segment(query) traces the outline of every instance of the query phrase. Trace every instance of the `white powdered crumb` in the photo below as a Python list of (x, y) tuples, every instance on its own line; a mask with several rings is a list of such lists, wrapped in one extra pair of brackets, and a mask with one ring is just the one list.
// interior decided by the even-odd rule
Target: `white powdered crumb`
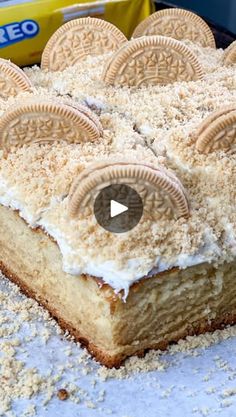
[(206, 407), (198, 408), (200, 407), (196, 407), (192, 409), (193, 413), (199, 413), (201, 416), (206, 417), (210, 415), (211, 415), (212, 411), (210, 408)]
[[(169, 350), (171, 354), (178, 352), (193, 352), (194, 349), (199, 348), (206, 348), (212, 345), (228, 339), (232, 337), (236, 337), (236, 326), (232, 326), (221, 330), (217, 330), (212, 333), (206, 333), (202, 335), (196, 336), (188, 336), (185, 340), (181, 340), (176, 344), (171, 346)], [(220, 359), (222, 358), (217, 357), (216, 362), (218, 362), (218, 366), (224, 367), (226, 369), (228, 364), (224, 362)]]
[(173, 389), (173, 387), (171, 387), (162, 392), (161, 397), (162, 398), (169, 398)]
[(230, 400), (223, 400), (220, 404), (221, 407), (224, 408), (229, 407), (234, 403)]
[(214, 394), (216, 392), (216, 388), (214, 387), (209, 387), (204, 391), (208, 394)]
[(164, 371), (168, 366), (166, 362), (161, 358), (163, 352), (157, 351), (151, 351), (146, 354), (144, 358), (141, 359), (136, 356), (131, 357), (126, 360), (124, 365), (123, 365), (118, 369), (113, 368), (108, 370), (106, 367), (100, 367), (97, 372), (97, 376), (104, 381), (109, 378), (114, 378), (123, 379), (128, 378), (131, 374), (141, 372), (147, 372), (155, 370)]
[(231, 397), (235, 395), (236, 395), (236, 388), (230, 388), (225, 390), (221, 393), (221, 397), (224, 398)]
[(231, 369), (230, 365), (229, 364), (226, 360), (218, 359), (220, 360), (216, 360), (215, 362), (218, 369), (225, 371), (230, 371)]
[(29, 405), (22, 416), (20, 417), (32, 417), (36, 415), (36, 406), (34, 405)]
[(94, 409), (96, 408), (96, 405), (91, 401), (86, 401), (85, 404), (87, 408)]

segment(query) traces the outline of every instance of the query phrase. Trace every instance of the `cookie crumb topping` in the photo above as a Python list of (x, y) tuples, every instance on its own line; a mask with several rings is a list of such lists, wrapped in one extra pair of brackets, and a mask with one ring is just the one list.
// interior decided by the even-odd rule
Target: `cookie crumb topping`
[[(205, 155), (196, 150), (196, 133), (202, 121), (223, 106), (233, 106), (236, 100), (236, 80), (234, 67), (222, 67), (223, 50), (207, 49), (185, 40), (185, 43), (197, 56), (205, 73), (203, 80), (188, 82), (177, 82), (167, 86), (115, 87), (105, 85), (102, 80), (103, 66), (112, 53), (88, 58), (61, 72), (43, 72), (37, 67), (24, 70), (36, 88), (34, 97), (64, 102), (65, 99), (92, 109), (102, 126), (104, 136), (96, 141), (96, 146), (91, 142), (76, 143), (32, 144), (13, 150), (7, 155), (2, 154), (0, 165), (0, 202), (18, 210), (33, 228), (39, 226), (50, 233), (55, 240), (60, 236), (60, 248), (71, 247), (71, 253), (63, 253), (64, 267), (67, 272), (78, 274), (85, 270), (91, 259), (96, 259), (96, 266), (112, 261), (116, 271), (130, 269), (125, 279), (126, 286), (150, 272), (155, 265), (159, 271), (176, 266), (183, 268), (204, 261), (217, 264), (232, 261), (236, 255), (235, 185), (236, 175), (234, 150), (218, 150)], [(96, 222), (93, 216), (84, 215), (80, 218), (70, 219), (68, 215), (69, 193), (73, 181), (92, 164), (111, 159), (118, 161), (125, 158), (170, 172), (179, 179), (186, 192), (190, 214), (188, 218), (162, 218), (155, 222), (148, 220), (141, 222), (130, 232), (118, 236), (105, 231)], [(31, 93), (21, 93), (15, 98), (11, 97), (6, 101), (0, 100), (0, 115), (24, 99), (33, 97)], [(111, 283), (118, 292), (122, 288), (123, 282)], [(101, 277), (103, 269), (97, 272)]]

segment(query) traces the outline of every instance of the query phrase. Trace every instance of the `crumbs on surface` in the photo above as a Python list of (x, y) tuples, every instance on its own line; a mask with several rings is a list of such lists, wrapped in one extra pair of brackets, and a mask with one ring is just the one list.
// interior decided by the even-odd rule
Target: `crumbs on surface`
[[(19, 417), (14, 413), (15, 405), (25, 407), (21, 417), (34, 417), (42, 407), (45, 411), (51, 404), (63, 399), (82, 407), (102, 410), (104, 415), (114, 411), (106, 406), (106, 399), (111, 387), (110, 379), (121, 380), (131, 379), (137, 374), (150, 372), (149, 380), (152, 389), (156, 389), (163, 399), (170, 396), (173, 389), (187, 389), (179, 385), (173, 385), (163, 388), (157, 379), (158, 374), (151, 371), (165, 372), (181, 360), (179, 354), (195, 357), (204, 353), (204, 349), (212, 345), (236, 336), (236, 326), (228, 327), (224, 329), (198, 336), (190, 336), (169, 347), (167, 351), (149, 351), (142, 359), (135, 356), (128, 359), (120, 369), (108, 369), (96, 363), (85, 350), (80, 349), (79, 343), (72, 343), (73, 338), (69, 338), (68, 331), (64, 334), (55, 321), (36, 301), (29, 299), (22, 294), (17, 286), (0, 274), (0, 300), (1, 304), (0, 317), (0, 379), (1, 383), (0, 398), (0, 415), (8, 417)], [(236, 374), (231, 365), (219, 356), (214, 356), (215, 365), (206, 376), (205, 381), (209, 381), (213, 375), (220, 370), (228, 373), (228, 380), (235, 380)], [(231, 406), (231, 400), (236, 394), (235, 387), (223, 387), (221, 381), (220, 388), (217, 392), (220, 407)], [(209, 386), (207, 393), (213, 395), (216, 391), (215, 387)], [(193, 398), (195, 394), (193, 390), (187, 394)], [(89, 387), (84, 387), (84, 377)], [(41, 350), (40, 355), (36, 356), (37, 349)], [(29, 401), (21, 403), (23, 399)]]
[[(105, 392), (97, 391), (96, 387), (91, 388), (90, 393), (82, 388), (76, 381), (79, 376), (83, 375), (83, 371), (90, 373), (94, 370), (95, 363), (86, 352), (79, 349), (79, 343), (73, 345), (74, 351), (72, 357), (66, 360), (62, 349), (71, 349), (71, 340), (67, 341), (68, 335), (63, 336), (63, 332), (49, 314), (33, 300), (22, 295), (18, 287), (10, 282), (0, 273), (0, 300), (1, 304), (0, 317), (0, 379), (1, 383), (0, 398), (0, 416), (17, 416), (13, 412), (15, 402), (24, 399), (28, 399), (27, 406), (21, 416), (28, 417), (38, 415), (37, 410), (38, 404), (46, 409), (50, 401), (67, 400), (77, 404), (93, 403), (95, 409), (105, 397)], [(67, 380), (65, 376), (67, 369), (73, 370), (74, 378)], [(40, 355), (50, 358), (50, 365), (44, 365)], [(39, 357), (37, 361), (36, 349), (40, 350)], [(55, 351), (55, 342), (57, 347), (57, 355)]]

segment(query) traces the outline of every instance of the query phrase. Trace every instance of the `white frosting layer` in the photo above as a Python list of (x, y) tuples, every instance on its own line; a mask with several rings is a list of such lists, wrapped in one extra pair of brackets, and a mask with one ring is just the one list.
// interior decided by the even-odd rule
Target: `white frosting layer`
[(35, 227), (37, 226), (37, 220), (33, 214), (27, 209), (24, 203), (20, 201), (19, 196), (18, 198), (16, 189), (8, 187), (6, 181), (5, 181), (1, 179), (0, 182), (0, 203), (4, 206), (12, 208), (14, 210), (18, 210), (20, 215), (30, 226)]
[[(67, 237), (62, 232), (55, 224), (51, 224), (43, 215), (52, 208), (49, 207), (41, 210), (36, 218), (19, 198), (14, 188), (8, 188), (6, 182), (1, 179), (0, 186), (0, 204), (19, 211), (20, 216), (33, 228), (39, 226), (56, 241), (61, 251), (63, 262), (63, 270), (67, 273), (73, 275), (88, 274), (100, 278), (107, 283), (117, 292), (124, 290), (124, 297), (128, 295), (129, 288), (133, 283), (146, 276), (149, 277), (155, 274), (169, 269), (175, 267), (179, 267), (182, 269), (205, 262), (211, 262), (213, 253), (219, 256), (221, 251), (216, 243), (209, 242), (210, 230), (206, 230), (205, 244), (197, 255), (181, 254), (170, 262), (167, 262), (158, 257), (153, 268), (153, 259), (141, 258), (129, 259), (126, 265), (122, 269), (114, 260), (101, 261), (95, 258), (91, 258), (87, 252), (81, 250), (78, 255), (68, 241)], [(235, 236), (232, 235), (232, 230), (229, 224), (228, 228), (230, 241), (236, 246)]]

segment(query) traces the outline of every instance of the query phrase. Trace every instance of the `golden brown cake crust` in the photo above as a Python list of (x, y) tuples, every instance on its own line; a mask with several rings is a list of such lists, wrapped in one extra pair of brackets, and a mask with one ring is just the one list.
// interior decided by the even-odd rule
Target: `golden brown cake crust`
[[(97, 361), (109, 368), (119, 368), (127, 357), (122, 355), (111, 356), (104, 352), (88, 340), (88, 338), (83, 337), (79, 330), (73, 327), (63, 319), (57, 311), (47, 304), (47, 301), (36, 295), (35, 292), (28, 288), (16, 274), (12, 273), (8, 267), (6, 267), (0, 260), (0, 269), (7, 278), (20, 287), (21, 291), (26, 295), (36, 300), (41, 305), (48, 310), (51, 315), (55, 318), (62, 329), (69, 332), (74, 337), (76, 341), (80, 342), (82, 346), (86, 348)], [(207, 320), (207, 319), (190, 326), (185, 332), (179, 333), (175, 339), (168, 342), (164, 340), (148, 348), (136, 352), (136, 355), (140, 357), (144, 356), (147, 351), (151, 349), (160, 350), (166, 350), (169, 345), (187, 337), (188, 336), (199, 335), (208, 332), (212, 332), (218, 329), (221, 329), (228, 325), (236, 324), (236, 313), (227, 313), (211, 321)]]

